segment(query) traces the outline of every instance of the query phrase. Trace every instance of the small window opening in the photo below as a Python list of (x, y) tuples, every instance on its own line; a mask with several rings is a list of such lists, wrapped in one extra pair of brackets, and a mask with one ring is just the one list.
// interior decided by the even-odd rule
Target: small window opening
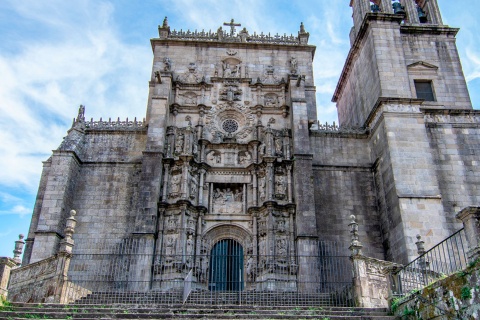
[(435, 101), (435, 97), (434, 96), (432, 82), (430, 81), (414, 81), (417, 97), (419, 99), (423, 99), (426, 101)]

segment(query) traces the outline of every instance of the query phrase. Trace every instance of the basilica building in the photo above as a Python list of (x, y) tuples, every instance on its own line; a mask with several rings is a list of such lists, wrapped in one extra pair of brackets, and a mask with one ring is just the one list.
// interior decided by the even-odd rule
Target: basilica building
[[(316, 49), (309, 41), (308, 26), (300, 24), (294, 35), (269, 35), (255, 32), (235, 21), (220, 21), (216, 31), (175, 31), (182, 28), (166, 18), (158, 28), (158, 38), (151, 39), (153, 59), (145, 119), (88, 119), (88, 107), (81, 106), (70, 130), (44, 165), (22, 265), (35, 264), (56, 255), (68, 239), (71, 250), (68, 279), (91, 292), (122, 289), (165, 292), (182, 288), (187, 276), (195, 291), (245, 291), (322, 292), (333, 288), (329, 276), (348, 283), (351, 271), (342, 264), (319, 263), (321, 257), (348, 257), (351, 240), (349, 225), (354, 214), (365, 256), (403, 264), (416, 257), (416, 235), (421, 235), (427, 249), (447, 237), (463, 225), (454, 217), (462, 208), (480, 203), (480, 111), (473, 110), (455, 43), (456, 29), (443, 24), (437, 1), (409, 0), (352, 0), (353, 25), (350, 35), (351, 47), (332, 99), (337, 106), (340, 125), (318, 123), (313, 66)], [(74, 233), (70, 228), (72, 219), (76, 222)]]

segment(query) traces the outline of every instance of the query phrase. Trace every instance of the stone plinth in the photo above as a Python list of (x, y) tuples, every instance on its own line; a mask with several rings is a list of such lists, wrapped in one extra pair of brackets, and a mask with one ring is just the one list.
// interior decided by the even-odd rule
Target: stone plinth
[(471, 206), (466, 208), (465, 208), (458, 213), (456, 217), (462, 221), (465, 229), (468, 244), (469, 248), (468, 255), (470, 261), (474, 261), (480, 257), (480, 206)]
[(354, 293), (356, 306), (368, 308), (387, 308), (390, 295), (391, 282), (390, 281), (390, 274), (393, 269), (400, 267), (401, 266), (391, 262), (375, 259), (358, 254), (356, 255), (352, 255), (351, 259), (354, 267)]
[(7, 289), (11, 272), (12, 269), (17, 266), (17, 264), (13, 259), (6, 257), (1, 257), (0, 260), (0, 297), (6, 298), (8, 290)]

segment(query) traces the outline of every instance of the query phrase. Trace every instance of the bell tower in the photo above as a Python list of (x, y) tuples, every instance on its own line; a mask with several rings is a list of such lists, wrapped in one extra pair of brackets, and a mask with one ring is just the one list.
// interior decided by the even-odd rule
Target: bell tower
[(472, 109), (472, 107), (455, 42), (455, 37), (459, 29), (450, 27), (443, 24), (437, 0), (350, 0), (354, 25), (350, 34), (351, 48), (332, 100), (337, 103), (340, 123), (344, 125), (364, 126), (379, 100), (390, 98), (423, 99), (422, 106), (438, 108)]
[(440, 241), (450, 233), (443, 226), (455, 223), (454, 214), (444, 207), (441, 184), (437, 178), (434, 154), (430, 144), (428, 127), (425, 122), (425, 112), (429, 110), (446, 112), (472, 109), (471, 102), (456, 45), (456, 35), (459, 30), (443, 24), (437, 0), (351, 0), (350, 5), (353, 11), (353, 27), (350, 34), (351, 48), (332, 100), (337, 106), (340, 126), (370, 127), (369, 144), (380, 211), (383, 227), (383, 243), (388, 259), (406, 262), (415, 256), (415, 235), (420, 234), (428, 236), (431, 245)]

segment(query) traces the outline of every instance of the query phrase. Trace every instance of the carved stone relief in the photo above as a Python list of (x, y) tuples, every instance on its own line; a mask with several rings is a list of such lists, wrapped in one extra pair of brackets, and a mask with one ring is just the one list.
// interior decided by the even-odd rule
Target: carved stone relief
[(243, 213), (243, 200), (244, 196), (243, 191), (243, 187), (240, 185), (222, 186), (224, 185), (215, 185), (213, 193), (213, 209), (215, 214), (228, 214)]
[(188, 71), (181, 75), (177, 76), (177, 81), (181, 83), (188, 84), (196, 84), (201, 82), (202, 81), (202, 77), (197, 73), (197, 68), (196, 64), (194, 62), (190, 63), (188, 67)]
[[(206, 128), (209, 130), (213, 137), (213, 142), (222, 142), (223, 137), (227, 136), (234, 137), (241, 142), (245, 142), (248, 137), (252, 132), (254, 127), (255, 119), (248, 107), (235, 103), (227, 103), (212, 107), (212, 109), (206, 114)], [(227, 120), (236, 124), (237, 131), (228, 130), (231, 126), (225, 126)]]

